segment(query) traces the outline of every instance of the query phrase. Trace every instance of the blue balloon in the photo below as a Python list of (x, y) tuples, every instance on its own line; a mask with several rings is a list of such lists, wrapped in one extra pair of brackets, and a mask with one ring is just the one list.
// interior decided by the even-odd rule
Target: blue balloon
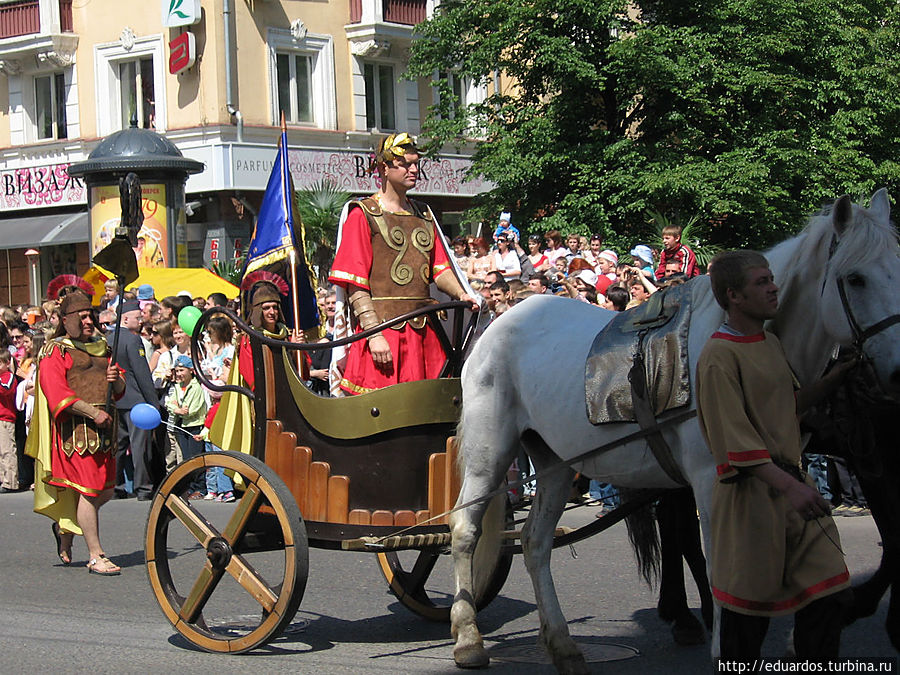
[(155, 429), (161, 422), (160, 412), (156, 407), (146, 403), (141, 403), (134, 406), (130, 412), (131, 419), (135, 426), (141, 429), (148, 430)]

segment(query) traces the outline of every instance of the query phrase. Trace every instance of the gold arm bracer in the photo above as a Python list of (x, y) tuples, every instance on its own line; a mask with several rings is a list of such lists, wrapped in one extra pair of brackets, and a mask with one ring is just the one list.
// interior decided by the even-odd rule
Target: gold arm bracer
[[(357, 290), (350, 295), (349, 299), (353, 313), (356, 317), (359, 324), (362, 330), (367, 330), (381, 323), (379, 319), (369, 292), (364, 290)], [(379, 332), (369, 337), (369, 339), (382, 334)]]
[(89, 419), (94, 420), (101, 411), (100, 409), (80, 399), (74, 402), (68, 409), (70, 412)]
[(448, 269), (436, 278), (434, 282), (438, 289), (450, 296), (452, 299), (457, 300), (466, 293), (454, 273), (452, 269)]

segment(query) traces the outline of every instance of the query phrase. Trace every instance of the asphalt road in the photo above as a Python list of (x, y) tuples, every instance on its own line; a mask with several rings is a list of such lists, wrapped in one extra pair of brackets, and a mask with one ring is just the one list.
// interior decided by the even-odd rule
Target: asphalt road
[[(152, 595), (144, 565), (142, 541), (149, 502), (113, 501), (101, 511), (102, 538), (108, 554), (124, 568), (121, 577), (106, 578), (87, 574), (83, 541), (77, 540), (73, 565), (65, 568), (57, 562), (48, 519), (31, 512), (31, 492), (0, 496), (0, 597), (0, 672), (135, 673), (170, 671), (217, 673), (276, 672), (357, 673), (363, 672), (426, 673), (458, 673), (453, 664), (448, 626), (419, 619), (390, 596), (373, 554), (311, 550), (308, 586), (297, 616), (284, 635), (266, 647), (244, 656), (210, 654), (197, 650), (169, 626)], [(708, 645), (687, 648), (674, 646), (667, 626), (655, 616), (656, 596), (637, 575), (622, 523), (601, 535), (575, 545), (576, 558), (565, 547), (554, 552), (553, 566), (556, 586), (574, 638), (585, 647), (595, 672), (634, 673), (711, 673)], [(496, 673), (516, 673), (526, 666), (530, 673), (552, 672), (536, 643), (538, 620), (531, 588), (521, 557), (517, 557), (502, 593), (479, 617)], [(873, 572), (880, 558), (879, 537), (871, 517), (838, 519), (849, 568), (855, 576)], [(843, 656), (896, 656), (883, 629), (887, 601), (883, 599), (878, 615), (847, 628), (842, 643)], [(790, 621), (776, 620), (765, 646), (765, 656), (783, 655)], [(442, 559), (431, 578), (436, 587), (449, 589), (449, 560)], [(568, 525), (593, 518), (594, 509), (580, 508), (563, 518)], [(700, 606), (693, 592), (692, 607)]]

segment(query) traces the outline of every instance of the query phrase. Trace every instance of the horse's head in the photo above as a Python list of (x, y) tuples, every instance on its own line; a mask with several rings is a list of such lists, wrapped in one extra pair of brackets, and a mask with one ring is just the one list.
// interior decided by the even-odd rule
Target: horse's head
[(821, 295), (821, 314), (826, 332), (839, 343), (845, 345), (855, 344), (870, 358), (883, 388), (894, 396), (900, 395), (900, 276), (900, 246), (890, 218), (890, 200), (886, 189), (882, 188), (873, 195), (870, 208), (854, 205), (846, 195), (836, 201), (830, 213), (833, 234)]

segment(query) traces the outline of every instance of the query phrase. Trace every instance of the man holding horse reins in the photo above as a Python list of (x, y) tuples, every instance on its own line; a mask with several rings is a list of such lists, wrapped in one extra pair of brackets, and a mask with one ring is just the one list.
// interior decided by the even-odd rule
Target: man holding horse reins
[[(359, 331), (366, 330), (391, 319), (433, 303), (428, 289), (431, 282), (452, 298), (477, 304), (461, 283), (433, 214), (426, 205), (407, 198), (407, 193), (418, 181), (420, 154), (413, 138), (406, 133), (397, 133), (384, 138), (376, 154), (375, 165), (381, 179), (381, 189), (371, 197), (351, 202), (341, 228), (338, 247), (329, 280), (339, 287), (348, 302)], [(397, 383), (438, 377), (447, 357), (438, 337), (422, 315), (353, 343), (349, 348), (339, 386), (345, 393), (360, 394)]]
[(775, 316), (778, 306), (778, 290), (765, 257), (753, 251), (730, 251), (716, 256), (709, 271), (715, 299), (727, 314), (727, 320), (706, 344), (697, 366), (698, 413), (701, 429), (717, 463), (718, 482), (714, 485), (711, 512), (711, 581), (714, 597), (722, 609), (720, 642), (722, 660), (749, 660), (758, 658), (770, 617), (795, 613), (794, 647), (798, 658), (816, 660), (838, 657), (843, 604), (850, 581), (829, 505), (800, 471), (801, 442), (798, 415), (837, 386), (853, 365), (853, 361), (841, 364), (820, 381), (797, 392), (797, 384), (777, 337), (763, 329), (765, 322)]

